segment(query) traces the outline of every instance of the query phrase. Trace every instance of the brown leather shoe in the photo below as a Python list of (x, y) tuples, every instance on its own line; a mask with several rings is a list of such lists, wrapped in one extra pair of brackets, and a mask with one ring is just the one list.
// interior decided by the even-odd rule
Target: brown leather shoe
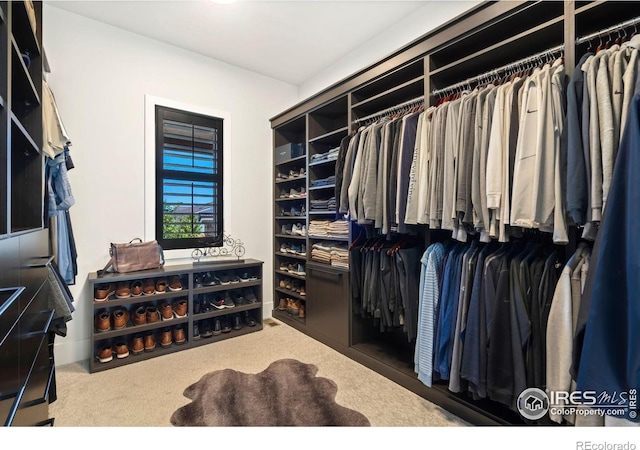
[(158, 293), (162, 293), (166, 292), (167, 288), (167, 279), (165, 278), (161, 278), (156, 281), (155, 287), (155, 291)]
[(119, 299), (129, 298), (131, 296), (130, 283), (128, 282), (120, 282), (117, 284), (116, 291), (116, 297)]
[(281, 311), (285, 311), (287, 308), (287, 299), (283, 298), (282, 297), (279, 301), (278, 310)]
[(160, 314), (156, 306), (147, 306), (146, 309), (146, 317), (147, 323), (154, 323), (160, 321)]
[(141, 354), (144, 350), (144, 346), (143, 339), (142, 335), (137, 334), (133, 337), (131, 345), (131, 350), (134, 355)]
[(165, 320), (170, 320), (174, 318), (172, 306), (168, 303), (164, 303), (160, 305), (160, 311), (163, 322)]
[(123, 308), (119, 308), (113, 311), (113, 315), (114, 329), (122, 329), (126, 327), (129, 318), (129, 314), (127, 310)]
[(156, 293), (155, 288), (155, 281), (152, 279), (145, 279), (143, 282), (143, 294), (146, 295), (152, 295)]
[(160, 343), (163, 348), (166, 348), (172, 345), (172, 332), (170, 328), (164, 328), (161, 334)]
[(147, 314), (146, 309), (144, 306), (138, 306), (133, 310), (132, 317), (132, 321), (134, 325), (143, 325), (147, 323), (146, 314)]
[(183, 288), (181, 281), (179, 276), (175, 275), (170, 277), (169, 282), (169, 287), (170, 291), (181, 291)]
[(142, 295), (143, 291), (143, 282), (140, 280), (136, 280), (132, 282), (131, 287), (131, 295), (136, 297)]
[(301, 318), (305, 318), (305, 308), (304, 304), (300, 303), (299, 304), (299, 308), (298, 317)]
[(96, 288), (94, 294), (94, 300), (98, 302), (107, 301), (110, 295), (116, 292), (116, 285), (113, 283), (105, 283), (103, 284), (99, 284)]
[(113, 360), (113, 353), (111, 348), (109, 347), (104, 347), (99, 350), (97, 357), (100, 363), (106, 363)]
[(180, 318), (185, 317), (186, 317), (188, 308), (188, 304), (186, 299), (180, 299), (176, 301), (172, 305), (175, 315)]
[(181, 326), (177, 326), (173, 331), (173, 339), (176, 344), (182, 344), (186, 342), (186, 339), (184, 330)]
[(289, 313), (295, 316), (299, 315), (299, 308), (295, 300), (288, 298), (287, 301), (287, 309)]
[(127, 344), (123, 342), (116, 342), (115, 347), (116, 353), (116, 357), (120, 359), (125, 358), (129, 356), (129, 350)]
[(95, 322), (96, 328), (98, 332), (103, 332), (111, 330), (111, 317), (108, 311), (103, 311), (96, 314)]
[(144, 337), (144, 350), (148, 352), (152, 351), (156, 348), (155, 336), (152, 332), (148, 332)]

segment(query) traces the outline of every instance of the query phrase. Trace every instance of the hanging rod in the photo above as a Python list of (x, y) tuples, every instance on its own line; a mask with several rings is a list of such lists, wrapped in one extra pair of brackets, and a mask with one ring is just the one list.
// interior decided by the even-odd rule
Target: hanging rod
[(583, 43), (602, 36), (607, 35), (613, 32), (621, 30), (628, 27), (636, 25), (640, 23), (640, 17), (636, 17), (636, 18), (623, 22), (608, 28), (586, 36), (578, 38), (576, 41), (576, 45), (579, 45)]
[(354, 124), (362, 122), (373, 118), (382, 117), (395, 110), (400, 108), (424, 101), (424, 96), (420, 96), (413, 99), (388, 108), (370, 115), (357, 119), (352, 122)]
[(473, 77), (444, 88), (432, 91), (432, 96), (436, 96), (445, 92), (461, 87), (465, 87), (477, 83), (481, 80), (488, 78), (500, 72), (507, 71), (513, 68), (517, 68), (521, 64), (535, 60), (543, 56), (560, 52), (564, 50), (564, 45), (557, 46), (516, 61)]

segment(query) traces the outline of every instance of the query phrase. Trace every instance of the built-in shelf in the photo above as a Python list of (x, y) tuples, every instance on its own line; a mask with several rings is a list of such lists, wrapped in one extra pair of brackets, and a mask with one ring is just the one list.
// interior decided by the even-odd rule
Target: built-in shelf
[(99, 331), (96, 329), (93, 336), (93, 341), (99, 341), (113, 338), (121, 336), (135, 334), (168, 327), (172, 327), (179, 324), (183, 324), (188, 322), (188, 317), (178, 318), (139, 325), (133, 325), (130, 320), (125, 328), (119, 329), (114, 329), (107, 331)]
[(15, 131), (17, 131), (16, 135), (12, 135), (12, 140), (17, 134), (17, 139), (12, 142), (12, 146), (20, 145), (20, 150), (24, 153), (32, 150), (36, 153), (40, 154), (40, 149), (31, 136), (12, 111), (10, 114), (11, 121)]
[(348, 242), (349, 241), (349, 237), (345, 237), (325, 236), (321, 236), (309, 235), (309, 239), (319, 240), (336, 241)]
[(306, 260), (306, 255), (299, 255), (288, 253), (279, 252), (275, 252), (275, 255), (279, 256), (284, 257), (302, 260)]
[(284, 180), (276, 180), (276, 184), (281, 184), (294, 182), (299, 181), (305, 181), (306, 179), (306, 175), (305, 177), (301, 177), (288, 179)]
[[(19, 106), (19, 110), (29, 111), (34, 107), (40, 104), (40, 97), (29, 70), (26, 66), (16, 42), (12, 36), (11, 41), (13, 50), (12, 55), (13, 72), (12, 75), (11, 87), (13, 95), (12, 102), (12, 110), (15, 106)], [(25, 105), (15, 105), (20, 102), (25, 103)]]
[(276, 234), (275, 237), (282, 238), (292, 239), (303, 240), (307, 238), (305, 236), (291, 235)]
[(306, 195), (305, 197), (287, 198), (278, 198), (274, 200), (277, 202), (296, 201), (302, 201), (306, 200)]
[(281, 166), (298, 162), (306, 162), (306, 155), (302, 155), (302, 156), (297, 157), (287, 160), (279, 162), (274, 165), (278, 166)]
[(261, 302), (254, 302), (254, 303), (243, 305), (237, 305), (231, 308), (226, 308), (223, 310), (215, 310), (207, 312), (203, 312), (193, 315), (193, 320), (194, 322), (211, 318), (218, 317), (227, 316), (234, 313), (238, 313), (246, 311), (259, 310), (263, 307)]
[(296, 325), (301, 326), (305, 326), (305, 318), (301, 318), (297, 316), (294, 316), (285, 311), (280, 311), (277, 305), (275, 305), (275, 308), (272, 313), (275, 318), (295, 327)]
[(16, 40), (19, 44), (19, 48), (24, 51), (28, 51), (32, 55), (38, 56), (41, 55), (41, 51), (35, 31), (32, 26), (27, 13), (27, 7), (24, 1), (14, 1), (12, 4), (12, 33)]
[(309, 214), (312, 215), (326, 215), (330, 214), (335, 215), (336, 213), (336, 211), (330, 210), (325, 210), (319, 211), (321, 210), (316, 210), (314, 211), (310, 211)]
[(318, 143), (316, 142), (327, 140), (335, 137), (342, 134), (346, 135), (350, 129), (348, 128), (350, 127), (347, 126), (337, 129), (316, 137), (312, 139), (309, 139), (309, 143)]
[(302, 300), (306, 300), (306, 297), (301, 295), (295, 291), (276, 287), (275, 290), (279, 292), (283, 293), (289, 296)]
[(328, 189), (334, 189), (336, 185), (334, 184), (328, 184), (330, 185), (316, 186), (312, 186), (307, 189), (310, 191), (314, 191)]
[(220, 335), (207, 337), (200, 337), (200, 339), (193, 340), (191, 343), (191, 347), (196, 347), (214, 342), (222, 341), (223, 340), (240, 336), (254, 332), (259, 331), (263, 329), (263, 325), (259, 323), (258, 319), (254, 318), (258, 322), (254, 327), (250, 327), (242, 323), (242, 328), (238, 330), (232, 330), (226, 333), (221, 333)]
[(301, 280), (306, 280), (306, 276), (302, 275), (295, 274), (288, 272), (280, 270), (275, 270), (275, 272), (284, 276), (295, 278)]
[(424, 81), (424, 75), (422, 75), (417, 77), (389, 89), (360, 102), (356, 103), (352, 105), (352, 109), (359, 109), (369, 105), (377, 104), (381, 103), (380, 100), (390, 96), (407, 90), (412, 87), (417, 86), (423, 85)]
[(332, 158), (328, 159), (309, 163), (309, 167), (314, 167), (323, 165), (336, 162), (337, 160), (337, 158)]

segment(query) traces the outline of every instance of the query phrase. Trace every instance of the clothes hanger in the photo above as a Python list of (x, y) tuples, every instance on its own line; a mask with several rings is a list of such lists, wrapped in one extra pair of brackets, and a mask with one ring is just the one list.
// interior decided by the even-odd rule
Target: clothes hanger
[(615, 39), (614, 44), (614, 45), (618, 45), (618, 46), (622, 44), (622, 38), (621, 31), (622, 30), (618, 29), (618, 37)]
[(605, 49), (610, 49), (610, 48), (613, 44), (612, 38), (611, 36), (611, 32), (609, 32), (608, 35), (608, 39), (606, 43), (605, 44)]
[(600, 40), (598, 47), (596, 49), (596, 53), (600, 52), (603, 48), (603, 45), (602, 36), (599, 36), (599, 42)]

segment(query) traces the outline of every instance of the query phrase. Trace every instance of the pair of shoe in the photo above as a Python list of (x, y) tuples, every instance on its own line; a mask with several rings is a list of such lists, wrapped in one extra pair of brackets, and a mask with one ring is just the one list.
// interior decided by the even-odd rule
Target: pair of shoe
[(291, 169), (289, 172), (289, 178), (299, 178), (304, 177), (306, 176), (306, 172), (304, 167), (297, 170)]
[(292, 226), (290, 235), (305, 236), (307, 233), (305, 224), (297, 223)]
[(288, 198), (305, 198), (306, 196), (306, 191), (305, 187), (301, 187), (297, 189), (291, 188), (288, 195)]
[(305, 267), (303, 264), (297, 263), (299, 264), (285, 263), (280, 263), (280, 271), (286, 272), (297, 275), (302, 276), (306, 275)]
[(128, 311), (123, 308), (115, 308), (112, 313), (105, 310), (98, 312), (95, 317), (95, 325), (98, 332), (110, 331), (112, 329), (120, 329), (125, 328), (130, 316)]
[(101, 283), (96, 286), (94, 292), (94, 301), (98, 302), (107, 301), (111, 295), (115, 293), (116, 289), (116, 283)]
[(286, 298), (281, 298), (279, 302), (278, 310), (285, 311), (294, 316), (301, 318), (305, 318), (305, 305), (302, 301), (293, 299), (288, 297)]
[(106, 344), (100, 347), (96, 356), (100, 363), (106, 363), (112, 361), (114, 353), (118, 359), (122, 359), (128, 357), (130, 354), (128, 345), (123, 341), (117, 341), (113, 346)]

